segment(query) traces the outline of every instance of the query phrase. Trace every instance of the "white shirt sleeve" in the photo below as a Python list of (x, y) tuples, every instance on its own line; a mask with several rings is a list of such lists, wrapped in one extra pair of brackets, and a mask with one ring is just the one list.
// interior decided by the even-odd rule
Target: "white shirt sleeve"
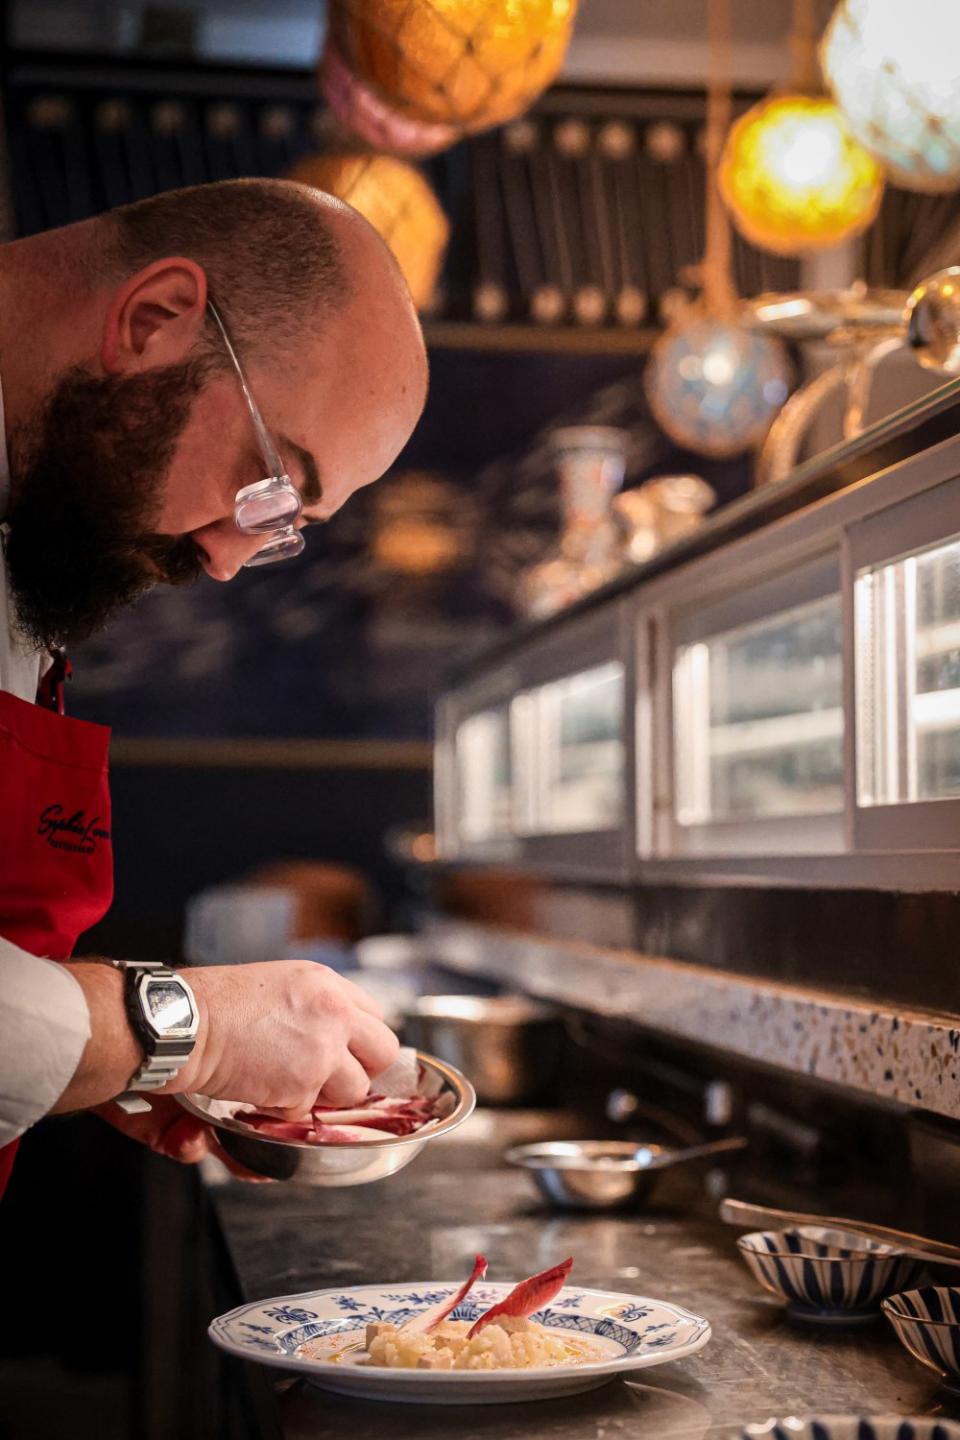
[(84, 992), (67, 967), (33, 955), (0, 936), (0, 1147), (10, 1142), (51, 1110), (73, 1077), (90, 1034), (90, 1017)]

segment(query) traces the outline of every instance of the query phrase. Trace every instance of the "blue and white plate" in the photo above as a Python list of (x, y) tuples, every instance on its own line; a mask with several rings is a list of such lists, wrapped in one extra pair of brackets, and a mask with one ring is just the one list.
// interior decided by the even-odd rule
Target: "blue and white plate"
[[(459, 1283), (423, 1282), (388, 1286), (371, 1285), (316, 1291), (246, 1304), (214, 1320), (208, 1330), (213, 1342), (233, 1355), (298, 1373), (322, 1388), (355, 1397), (424, 1403), (492, 1403), (546, 1398), (594, 1389), (615, 1377), (692, 1355), (708, 1342), (712, 1332), (707, 1320), (666, 1302), (620, 1293), (567, 1287), (533, 1319), (555, 1333), (575, 1339), (584, 1358), (571, 1363), (536, 1368), (479, 1372), (402, 1370), (361, 1364), (367, 1323), (381, 1320), (399, 1324), (458, 1290)], [(449, 1318), (473, 1321), (510, 1292), (512, 1284), (485, 1283), (477, 1287)], [(304, 1345), (311, 1344), (312, 1355), (303, 1354)]]

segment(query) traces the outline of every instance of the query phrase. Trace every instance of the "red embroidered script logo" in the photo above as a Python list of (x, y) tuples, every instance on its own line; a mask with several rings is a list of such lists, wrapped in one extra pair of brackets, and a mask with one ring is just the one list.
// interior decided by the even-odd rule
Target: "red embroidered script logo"
[(99, 814), (87, 820), (85, 810), (79, 810), (65, 817), (63, 805), (54, 804), (45, 808), (40, 815), (37, 832), (51, 847), (81, 854), (92, 854), (96, 849), (99, 841), (110, 841), (110, 831), (101, 827)]

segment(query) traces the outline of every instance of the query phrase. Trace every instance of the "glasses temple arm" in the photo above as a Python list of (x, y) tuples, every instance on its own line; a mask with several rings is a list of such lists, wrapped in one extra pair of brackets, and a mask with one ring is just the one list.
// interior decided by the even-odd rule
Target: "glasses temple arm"
[(263, 459), (273, 476), (280, 477), (285, 473), (283, 464), (264, 422), (258, 407), (249, 388), (245, 374), (225, 326), (212, 301), (208, 300), (207, 307), (218, 328), (237, 375), (261, 449)]

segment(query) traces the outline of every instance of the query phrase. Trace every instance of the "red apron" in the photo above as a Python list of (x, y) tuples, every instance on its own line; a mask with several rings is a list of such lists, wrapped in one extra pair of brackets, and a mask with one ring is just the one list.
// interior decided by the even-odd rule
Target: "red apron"
[[(101, 919), (111, 904), (113, 889), (110, 801), (107, 760), (109, 728), (64, 717), (62, 701), (63, 662), (43, 683), (37, 705), (0, 691), (0, 816), (0, 934), (34, 955), (60, 961), (68, 959), (80, 934)], [(7, 1185), (18, 1141), (0, 1149), (0, 1197)]]

